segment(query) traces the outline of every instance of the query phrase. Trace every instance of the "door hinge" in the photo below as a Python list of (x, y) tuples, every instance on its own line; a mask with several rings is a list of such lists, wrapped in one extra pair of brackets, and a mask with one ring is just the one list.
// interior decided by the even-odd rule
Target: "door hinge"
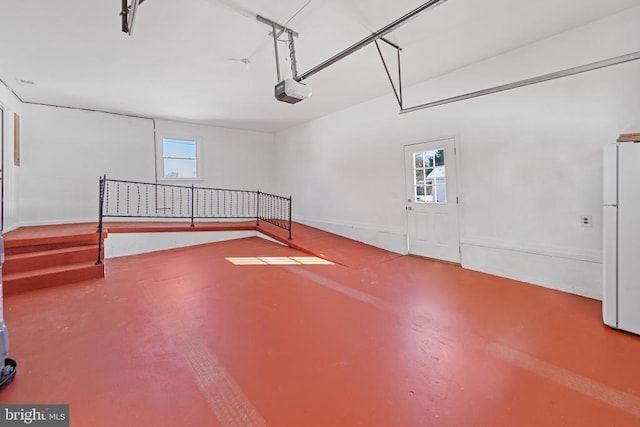
[(458, 148), (454, 147), (454, 155), (457, 155), (457, 149)]
[(456, 204), (459, 204), (459, 199), (460, 198), (456, 197)]
[(461, 256), (461, 246), (459, 246), (459, 253)]

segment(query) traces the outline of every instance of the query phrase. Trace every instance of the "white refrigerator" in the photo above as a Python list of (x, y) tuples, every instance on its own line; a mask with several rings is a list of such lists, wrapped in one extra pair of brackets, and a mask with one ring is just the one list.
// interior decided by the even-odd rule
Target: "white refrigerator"
[(605, 146), (604, 156), (603, 259), (604, 263), (603, 298), (603, 315), (604, 323), (614, 328), (640, 334), (640, 143), (629, 142)]

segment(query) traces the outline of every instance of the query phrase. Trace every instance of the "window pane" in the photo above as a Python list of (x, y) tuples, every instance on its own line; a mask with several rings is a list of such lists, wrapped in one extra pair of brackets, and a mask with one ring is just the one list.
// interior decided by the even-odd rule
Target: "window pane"
[(434, 200), (433, 192), (434, 190), (433, 186), (429, 185), (426, 186), (425, 197), (425, 201), (428, 202), (433, 202)]
[(424, 186), (416, 186), (415, 189), (415, 203), (422, 203), (426, 202), (425, 194), (425, 190)]
[(440, 203), (447, 203), (446, 184), (442, 183), (443, 184), (437, 184), (435, 187), (435, 202)]
[(434, 182), (433, 169), (427, 169), (425, 170), (426, 178), (425, 176), (426, 184), (433, 184)]
[(434, 151), (429, 151), (424, 153), (425, 155), (425, 167), (433, 167), (434, 165)]
[(164, 138), (163, 141), (163, 157), (170, 157), (187, 158), (196, 159), (196, 142), (192, 140), (184, 140)]
[(195, 159), (164, 159), (164, 178), (197, 178), (196, 162), (197, 163)]
[(423, 153), (421, 152), (415, 152), (414, 155), (414, 164), (416, 169), (421, 168), (422, 168), (424, 164), (423, 157)]
[(443, 166), (445, 161), (445, 153), (444, 149), (439, 149), (435, 151), (435, 166)]
[(424, 170), (422, 169), (420, 169), (415, 171), (416, 173), (416, 184), (424, 184), (425, 174)]

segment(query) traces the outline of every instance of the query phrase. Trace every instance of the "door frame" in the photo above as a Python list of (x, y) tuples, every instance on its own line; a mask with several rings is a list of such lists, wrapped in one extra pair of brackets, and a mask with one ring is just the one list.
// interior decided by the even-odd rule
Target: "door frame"
[(407, 199), (411, 196), (407, 192), (407, 187), (406, 178), (408, 174), (408, 166), (405, 157), (405, 152), (408, 147), (431, 143), (435, 143), (447, 140), (453, 140), (454, 152), (454, 159), (456, 170), (455, 174), (457, 182), (456, 192), (458, 199), (456, 206), (458, 221), (457, 220), (458, 236), (458, 245), (460, 249), (460, 264), (462, 264), (462, 242), (461, 227), (463, 216), (462, 202), (463, 198), (463, 186), (461, 170), (461, 152), (459, 140), (459, 136), (444, 136), (435, 138), (405, 143), (401, 145), (402, 171), (402, 180), (403, 192), (402, 208), (404, 211), (405, 249), (406, 254), (410, 254), (409, 249), (409, 229), (408, 212), (406, 208)]

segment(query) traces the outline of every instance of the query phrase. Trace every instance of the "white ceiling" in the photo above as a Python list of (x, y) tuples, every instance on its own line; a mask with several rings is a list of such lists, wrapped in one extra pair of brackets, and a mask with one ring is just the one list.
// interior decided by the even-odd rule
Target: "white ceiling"
[[(146, 0), (139, 8), (132, 37), (120, 32), (120, 0), (0, 0), (0, 77), (25, 101), (76, 107), (230, 127), (274, 132), (392, 91), (375, 47), (369, 46), (307, 80), (313, 88), (313, 97), (294, 105), (277, 102), (272, 95), (276, 79), (273, 46), (268, 34), (269, 28), (253, 18), (258, 14), (288, 25), (301, 34), (296, 43), (299, 72), (303, 72), (422, 4), (424, 0), (281, 0), (268, 2), (257, 0)], [(427, 12), (387, 37), (403, 48), (403, 78), (405, 86), (481, 60), (640, 4), (640, 0), (451, 0)], [(18, 79), (34, 80), (36, 88), (19, 85)], [(236, 59), (250, 59), (248, 68)], [(288, 72), (289, 62), (283, 62), (283, 71)], [(283, 43), (280, 52), (287, 53)], [(290, 20), (306, 4), (305, 8)]]

